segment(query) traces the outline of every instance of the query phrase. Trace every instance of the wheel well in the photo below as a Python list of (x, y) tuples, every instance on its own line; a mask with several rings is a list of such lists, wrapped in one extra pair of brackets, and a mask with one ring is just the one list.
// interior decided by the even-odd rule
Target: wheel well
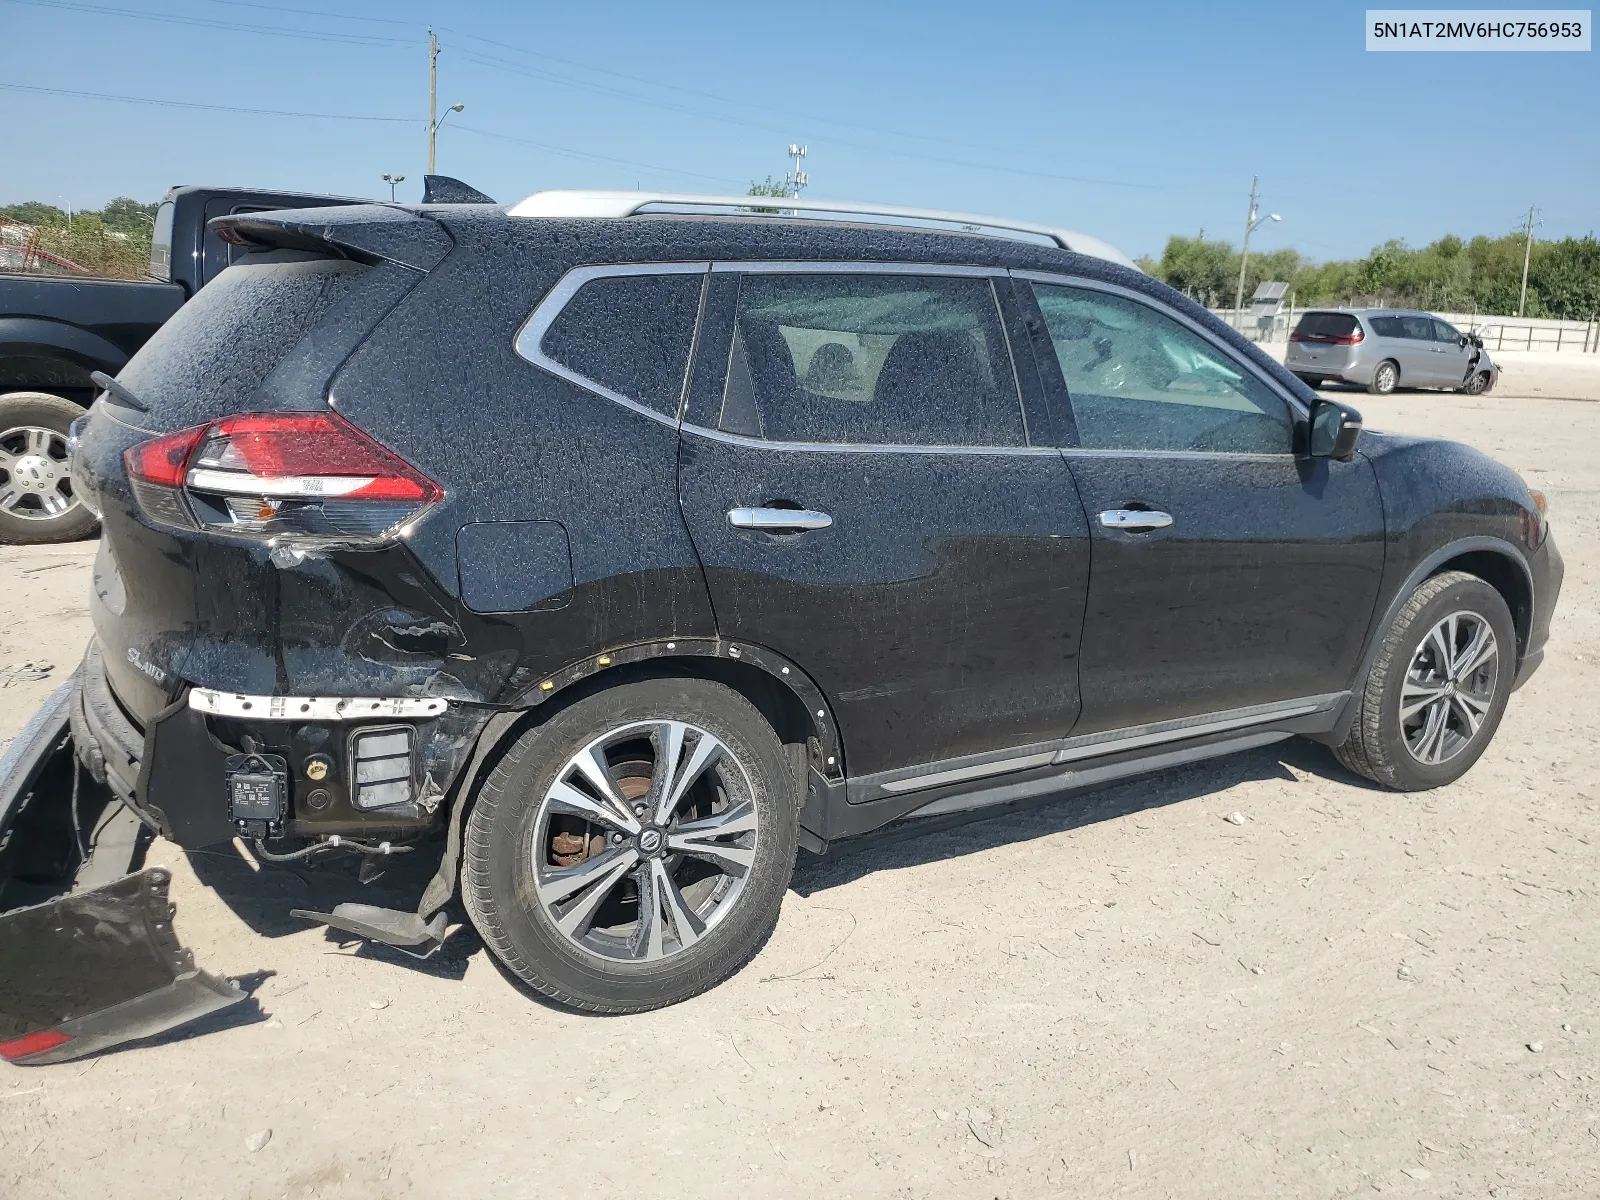
[(544, 723), (579, 700), (611, 688), (647, 678), (700, 678), (724, 684), (748, 700), (770, 724), (783, 744), (801, 748), (804, 758), (829, 775), (842, 771), (842, 764), (821, 761), (825, 751), (816, 719), (792, 690), (759, 667), (730, 659), (691, 655), (679, 657), (666, 657), (606, 668), (564, 688), (546, 702), (530, 708), (502, 732), (494, 753), (509, 745), (527, 729)]
[(1511, 613), (1516, 633), (1519, 662), (1526, 649), (1532, 621), (1533, 601), (1531, 586), (1525, 573), (1508, 556), (1489, 550), (1481, 550), (1464, 553), (1441, 564), (1434, 570), (1433, 575), (1451, 571), (1461, 571), (1477, 576), (1499, 592)]

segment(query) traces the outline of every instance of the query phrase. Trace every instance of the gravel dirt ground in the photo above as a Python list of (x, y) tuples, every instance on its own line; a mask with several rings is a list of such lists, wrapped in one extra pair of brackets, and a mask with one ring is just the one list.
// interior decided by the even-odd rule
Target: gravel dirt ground
[[(217, 1023), (83, 1063), (0, 1071), (0, 1195), (17, 1197), (770, 1196), (1418, 1196), (1571, 1197), (1600, 1194), (1600, 968), (1596, 716), (1600, 662), (1600, 405), (1540, 399), (1404, 394), (1350, 397), (1374, 426), (1459, 437), (1499, 457), (1547, 492), (1568, 575), (1545, 666), (1513, 700), (1494, 746), (1463, 782), (1427, 795), (1387, 794), (1340, 770), (1324, 748), (1295, 741), (937, 832), (887, 836), (800, 866), (775, 936), (751, 966), (713, 992), (660, 1013), (624, 1018), (577, 1017), (542, 1005), (510, 984), (467, 926), (426, 964), (291, 921), (286, 910), (356, 897), (404, 902), (421, 874), (361, 888), (347, 871), (251, 870), (231, 852), (189, 855), (158, 841), (149, 860), (173, 868), (178, 931), (205, 967), (241, 978), (254, 1000)], [(0, 738), (11, 736), (82, 651), (91, 545), (0, 550), (0, 682), (23, 662), (52, 661), (52, 680), (17, 678), (0, 692)]]

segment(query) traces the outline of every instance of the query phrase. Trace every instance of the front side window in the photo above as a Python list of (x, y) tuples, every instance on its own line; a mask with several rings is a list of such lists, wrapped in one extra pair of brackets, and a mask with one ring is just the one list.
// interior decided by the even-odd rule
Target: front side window
[(582, 284), (541, 338), (540, 349), (552, 361), (614, 393), (676, 420), (696, 322), (705, 275), (698, 273), (603, 275)]
[(1037, 284), (1033, 287), (1069, 396), (1081, 446), (1089, 449), (1288, 453), (1292, 444), (1292, 421), (1286, 403), (1264, 383), (1212, 343), (1178, 321), (1138, 301), (1086, 288)]
[(1017, 387), (990, 282), (983, 278), (843, 273), (839, 274), (747, 274), (740, 281), (735, 330), (719, 425), (726, 432), (784, 442), (1022, 447), (1026, 441)]
[(1435, 340), (1439, 342), (1458, 346), (1460, 339), (1460, 334), (1454, 327), (1443, 321), (1435, 319), (1433, 323)]

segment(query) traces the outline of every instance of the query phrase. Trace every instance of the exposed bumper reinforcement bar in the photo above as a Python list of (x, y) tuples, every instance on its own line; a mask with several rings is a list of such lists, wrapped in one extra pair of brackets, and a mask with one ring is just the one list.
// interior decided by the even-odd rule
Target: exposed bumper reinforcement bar
[(207, 715), (257, 721), (329, 722), (393, 718), (435, 718), (447, 710), (448, 700), (435, 698), (275, 696), (242, 694), (195, 687), (188, 694), (188, 707)]

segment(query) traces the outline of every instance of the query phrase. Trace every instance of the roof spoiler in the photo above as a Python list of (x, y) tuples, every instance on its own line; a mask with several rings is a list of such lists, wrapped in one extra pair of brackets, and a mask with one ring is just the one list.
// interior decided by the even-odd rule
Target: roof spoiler
[(430, 270), (448, 254), (454, 242), (437, 222), (390, 205), (371, 204), (363, 206), (293, 209), (222, 216), (208, 222), (208, 227), (225, 241), (250, 248), (300, 250), (343, 258), (372, 265), (385, 261), (424, 271)]

